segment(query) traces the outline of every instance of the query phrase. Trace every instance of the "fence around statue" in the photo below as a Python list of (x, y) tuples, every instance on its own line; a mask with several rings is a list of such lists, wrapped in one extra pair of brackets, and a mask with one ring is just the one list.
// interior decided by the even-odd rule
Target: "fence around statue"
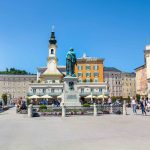
[(28, 106), (28, 110), (27, 112), (29, 117), (46, 116), (84, 116), (82, 115), (89, 116), (97, 116), (105, 114), (123, 114), (123, 105), (119, 105), (115, 106), (111, 105), (94, 105), (96, 104), (87, 107), (81, 106), (56, 106), (46, 105), (41, 107), (40, 105), (30, 105)]

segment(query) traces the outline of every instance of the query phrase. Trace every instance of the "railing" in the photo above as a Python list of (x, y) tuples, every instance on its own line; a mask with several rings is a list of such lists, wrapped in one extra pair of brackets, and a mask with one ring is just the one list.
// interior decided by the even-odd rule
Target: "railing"
[(88, 107), (80, 106), (57, 106), (59, 107), (49, 105), (45, 105), (43, 109), (40, 105), (33, 105), (31, 109), (33, 110), (29, 110), (29, 107), (28, 109), (28, 113), (32, 113), (32, 116), (64, 116), (81, 115), (93, 115), (95, 116), (105, 114), (123, 114), (123, 105), (111, 106), (113, 105), (94, 105)]
[(65, 107), (66, 111), (66, 115), (68, 116), (69, 115), (93, 115), (94, 109), (94, 107), (92, 106), (88, 107), (78, 106), (67, 106)]
[(36, 95), (40, 96), (47, 95), (54, 96), (58, 96), (62, 94), (62, 92), (28, 92), (27, 95), (30, 96)]

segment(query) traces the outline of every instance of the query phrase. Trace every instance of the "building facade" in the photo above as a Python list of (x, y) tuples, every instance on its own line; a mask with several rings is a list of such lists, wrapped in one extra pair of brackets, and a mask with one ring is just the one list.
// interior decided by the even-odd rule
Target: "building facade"
[(118, 97), (122, 96), (122, 72), (119, 70), (115, 68), (111, 67), (104, 67), (104, 80), (107, 85), (107, 88), (108, 92), (111, 97), (113, 96)]
[(142, 65), (144, 66), (141, 66), (135, 69), (136, 75), (136, 94), (143, 96), (146, 96), (147, 95), (148, 83), (147, 78), (147, 74), (146, 65)]
[(35, 82), (36, 80), (36, 75), (0, 75), (0, 96), (5, 93), (9, 95), (11, 99), (12, 98), (20, 98), (18, 97), (26, 98), (26, 94), (28, 90), (29, 86), (29, 84)]
[(136, 75), (137, 74), (133, 73), (122, 72), (122, 97), (125, 98), (132, 97), (136, 96)]
[(150, 45), (147, 45), (145, 48), (144, 54), (146, 67), (147, 77), (147, 83), (148, 89), (147, 92), (149, 100), (150, 98)]
[(85, 82), (90, 83), (88, 82), (93, 82), (97, 83), (99, 82), (103, 83), (104, 81), (103, 73), (104, 75), (103, 68), (103, 63), (104, 59), (100, 58), (88, 57), (84, 54), (82, 58), (78, 58), (77, 61), (77, 66), (75, 68), (75, 73), (78, 78), (78, 79), (80, 83)]

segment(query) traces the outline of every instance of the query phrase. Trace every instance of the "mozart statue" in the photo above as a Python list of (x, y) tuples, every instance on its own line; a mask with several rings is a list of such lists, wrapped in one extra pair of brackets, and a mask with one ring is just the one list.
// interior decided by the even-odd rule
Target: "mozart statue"
[(69, 76), (76, 77), (75, 72), (75, 65), (77, 64), (76, 53), (75, 55), (74, 49), (71, 48), (68, 52), (66, 56), (66, 76)]

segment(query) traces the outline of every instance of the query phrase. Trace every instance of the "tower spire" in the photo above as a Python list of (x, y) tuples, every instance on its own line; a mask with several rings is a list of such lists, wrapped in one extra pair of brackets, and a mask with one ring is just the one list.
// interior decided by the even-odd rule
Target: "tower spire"
[(49, 43), (52, 44), (57, 44), (57, 40), (55, 39), (55, 35), (54, 28), (55, 28), (53, 24), (52, 29), (51, 36), (49, 40)]

